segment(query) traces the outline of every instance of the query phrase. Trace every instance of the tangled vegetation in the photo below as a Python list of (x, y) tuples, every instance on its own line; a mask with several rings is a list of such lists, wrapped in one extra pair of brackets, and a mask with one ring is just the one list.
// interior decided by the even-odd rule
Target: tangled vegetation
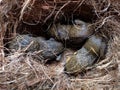
[[(118, 0), (0, 0), (0, 90), (44, 90), (48, 89), (55, 90), (94, 90), (98, 90), (103, 89), (108, 90), (110, 89), (115, 90), (120, 88), (120, 1)], [(108, 39), (108, 47), (105, 59), (94, 65), (90, 67), (86, 68), (86, 72), (75, 76), (68, 75), (63, 72), (63, 67), (61, 62), (54, 62), (50, 64), (45, 65), (39, 61), (32, 57), (32, 56), (36, 54), (37, 52), (30, 53), (26, 53), (17, 51), (18, 52), (12, 53), (7, 47), (7, 43), (18, 34), (27, 33), (31, 33), (37, 36), (42, 35), (44, 36), (46, 32), (49, 28), (51, 24), (63, 21), (64, 22), (69, 21), (75, 18), (79, 18), (87, 22), (91, 23), (91, 29), (95, 29), (95, 33), (98, 33)]]

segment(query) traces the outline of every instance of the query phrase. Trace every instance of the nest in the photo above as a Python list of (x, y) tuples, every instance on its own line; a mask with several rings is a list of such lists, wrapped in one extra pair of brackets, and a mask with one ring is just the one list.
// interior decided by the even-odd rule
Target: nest
[[(3, 90), (28, 90), (26, 89), (35, 90), (44, 90), (49, 89), (56, 90), (64, 90), (68, 89), (73, 90), (90, 90), (111, 89), (115, 90), (120, 88), (120, 32), (120, 4), (119, 0), (0, 0), (0, 89)], [(6, 43), (14, 37), (15, 37), (17, 33), (31, 33), (35, 35), (45, 35), (46, 32), (51, 24), (63, 21), (64, 23), (68, 22), (73, 19), (77, 19), (78, 18), (84, 20), (84, 21), (92, 23), (91, 28), (95, 29), (96, 33), (97, 33), (101, 35), (108, 39), (109, 39), (108, 44), (108, 48), (105, 59), (96, 64), (92, 67), (87, 68), (85, 73), (80, 74), (76, 76), (71, 76), (67, 75), (63, 72), (60, 72), (64, 69), (63, 68), (60, 62), (54, 62), (50, 64), (45, 65), (38, 61), (33, 58), (31, 53), (27, 53), (27, 54), (21, 52), (17, 52), (7, 55), (8, 54), (4, 52), (6, 51), (10, 51), (6, 48)]]

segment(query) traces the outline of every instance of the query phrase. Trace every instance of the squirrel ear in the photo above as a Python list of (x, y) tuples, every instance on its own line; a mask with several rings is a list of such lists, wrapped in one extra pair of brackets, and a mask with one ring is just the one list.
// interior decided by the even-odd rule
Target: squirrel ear
[(85, 23), (85, 22), (77, 19), (75, 21), (74, 19), (75, 25), (84, 25)]
[(55, 41), (55, 39), (53, 38), (51, 38), (48, 40)]

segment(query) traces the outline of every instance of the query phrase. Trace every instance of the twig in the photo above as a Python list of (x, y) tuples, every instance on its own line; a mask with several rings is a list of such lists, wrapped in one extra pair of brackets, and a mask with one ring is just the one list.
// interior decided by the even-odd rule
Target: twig
[(23, 50), (24, 52), (30, 48), (30, 46), (35, 42), (33, 41)]
[(31, 1), (32, 0), (25, 0), (24, 4), (23, 2), (23, 7), (20, 13), (19, 21), (22, 19), (24, 12), (26, 8), (29, 4)]
[(27, 54), (26, 62), (32, 69), (38, 79), (39, 77), (37, 74), (36, 70), (35, 69), (31, 64), (30, 60), (28, 59), (30, 59), (28, 55)]
[(110, 0), (108, 0), (108, 4), (107, 7), (100, 11), (97, 11), (101, 13), (102, 11), (102, 13), (107, 11), (111, 4)]
[(85, 0), (80, 1), (82, 0), (80, 0), (79, 3), (80, 3), (73, 12), (73, 13), (82, 5)]
[(101, 24), (102, 25), (100, 25), (94, 30), (96, 31), (102, 27), (105, 23), (107, 19), (111, 18), (113, 16), (109, 16), (105, 18), (104, 18)]
[(42, 65), (40, 65), (43, 72), (48, 79), (54, 84), (54, 82), (48, 75), (45, 71)]
[(54, 18), (54, 22), (55, 21), (58, 15), (64, 7), (70, 3), (72, 1), (69, 1), (63, 5), (56, 14)]
[(55, 4), (54, 8), (49, 16), (45, 18), (44, 22), (45, 24), (47, 20), (54, 14), (56, 7), (56, 6)]

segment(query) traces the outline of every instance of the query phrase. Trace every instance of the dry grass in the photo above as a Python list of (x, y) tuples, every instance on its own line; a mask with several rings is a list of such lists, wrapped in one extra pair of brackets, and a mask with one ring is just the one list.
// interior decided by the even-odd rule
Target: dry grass
[[(45, 0), (41, 0), (43, 1), (37, 0), (0, 0), (0, 90), (26, 90), (30, 89), (31, 90), (43, 90), (43, 88), (54, 90), (110, 90), (119, 90), (120, 86), (120, 4), (119, 0), (86, 0)], [(72, 17), (67, 17), (66, 13), (71, 13), (72, 15), (77, 14), (79, 15), (81, 5), (85, 4), (92, 8), (95, 13), (96, 19), (92, 21), (92, 25), (96, 32), (97, 33), (98, 33), (107, 39), (109, 39), (108, 44), (108, 50), (105, 59), (91, 67), (86, 68), (86, 73), (81, 74), (77, 76), (70, 76), (66, 75), (63, 71), (63, 66), (62, 62), (55, 62), (51, 64), (45, 65), (40, 62), (39, 61), (34, 59), (33, 56), (37, 52), (31, 53), (25, 53), (21, 52), (11, 53), (7, 56), (4, 52), (6, 49), (4, 41), (9, 40), (15, 36), (18, 29), (18, 27), (22, 22), (28, 25), (35, 25), (39, 23), (41, 26), (47, 23), (50, 24), (51, 19), (52, 17), (54, 22), (58, 22), (62, 16), (63, 16), (68, 19)]]

